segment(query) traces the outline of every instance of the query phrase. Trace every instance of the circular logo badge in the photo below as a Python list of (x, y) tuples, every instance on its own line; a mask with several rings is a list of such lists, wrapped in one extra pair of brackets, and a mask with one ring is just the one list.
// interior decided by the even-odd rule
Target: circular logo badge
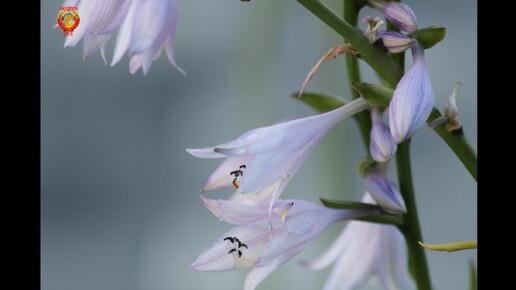
[(57, 15), (57, 22), (59, 26), (63, 31), (65, 35), (72, 35), (74, 30), (77, 28), (80, 22), (80, 17), (77, 11), (75, 10), (60, 10)]

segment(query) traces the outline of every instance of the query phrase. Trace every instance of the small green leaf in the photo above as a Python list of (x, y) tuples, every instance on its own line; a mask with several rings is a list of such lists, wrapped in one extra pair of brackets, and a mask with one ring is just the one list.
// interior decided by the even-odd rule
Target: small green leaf
[(409, 35), (412, 37), (417, 38), (419, 42), (420, 42), (424, 49), (428, 49), (430, 48), (441, 41), (445, 37), (446, 33), (446, 28), (442, 26), (430, 26), (432, 27), (422, 28), (424, 29), (419, 29), (411, 34)]
[(359, 92), (360, 94), (370, 105), (375, 106), (383, 107), (388, 106), (393, 95), (394, 91), (393, 89), (380, 85), (361, 82), (359, 83), (355, 82), (351, 82), (351, 86)]
[(477, 274), (476, 267), (473, 261), (470, 261), (469, 264), (469, 268), (470, 280), (469, 289), (472, 290), (477, 290)]
[(438, 251), (443, 251), (450, 252), (463, 250), (470, 249), (476, 249), (477, 247), (477, 241), (462, 241), (464, 242), (459, 242), (443, 244), (427, 244), (420, 242), (419, 243), (422, 247), (429, 250)]
[(299, 92), (296, 92), (291, 94), (292, 97), (301, 101), (307, 104), (315, 109), (321, 113), (327, 112), (333, 110), (342, 106), (349, 102), (349, 101), (339, 97), (326, 95), (317, 93), (305, 93), (298, 98)]
[[(324, 206), (331, 208), (342, 209), (378, 209), (381, 213), (381, 209), (379, 206), (371, 204), (359, 202), (344, 201), (328, 200), (330, 199), (321, 198), (320, 199)], [(372, 215), (364, 216), (357, 218), (352, 219), (355, 220), (364, 221), (383, 224), (399, 225), (403, 225), (403, 221), (401, 217), (397, 215), (387, 214), (376, 214)]]
[(380, 208), (377, 206), (372, 204), (359, 202), (343, 201), (339, 201), (326, 199), (324, 198), (320, 198), (320, 199), (324, 206), (332, 208), (343, 209), (348, 209), (369, 208)]

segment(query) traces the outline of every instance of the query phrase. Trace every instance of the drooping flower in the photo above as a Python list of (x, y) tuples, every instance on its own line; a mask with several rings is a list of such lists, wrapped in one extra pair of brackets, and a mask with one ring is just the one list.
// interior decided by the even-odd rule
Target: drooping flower
[(168, 59), (181, 73), (186, 74), (175, 62), (173, 50), (173, 43), (177, 19), (177, 0), (66, 0), (63, 6), (77, 6), (81, 21), (79, 25), (72, 35), (66, 37), (64, 47), (73, 47), (83, 38), (83, 58), (85, 59), (95, 51), (100, 50), (105, 63), (107, 64), (104, 48), (114, 32), (118, 31), (117, 41), (111, 66), (119, 62), (126, 52), (130, 57), (129, 71), (133, 75), (140, 67), (145, 75), (149, 71), (152, 61), (159, 57), (163, 48), (165, 49)]
[(207, 148), (185, 150), (192, 155), (201, 158), (227, 158), (208, 178), (201, 190), (205, 191), (222, 188), (235, 187), (242, 193), (250, 193), (260, 191), (278, 182), (275, 193), (281, 192), (291, 178), (318, 143), (333, 126), (349, 116), (368, 108), (368, 105), (364, 99), (360, 98), (330, 112), (298, 119), (252, 130), (229, 142)]
[(385, 22), (379, 17), (375, 17), (367, 16), (360, 21), (363, 23), (367, 24), (367, 28), (365, 32), (365, 33), (368, 37), (371, 43), (373, 43), (378, 39), (377, 34), (379, 30), (380, 26)]
[[(316, 260), (303, 264), (314, 270), (320, 270), (335, 262), (332, 270), (325, 283), (323, 290), (349, 290), (358, 289), (366, 284), (371, 276), (375, 276), (384, 290), (402, 290), (416, 289), (408, 271), (408, 259), (406, 243), (402, 234), (395, 226), (357, 221), (350, 221), (330, 247)], [(366, 203), (374, 203), (373, 199), (366, 193), (362, 201)]]
[(393, 97), (389, 105), (389, 123), (392, 136), (397, 143), (400, 143), (414, 134), (416, 130), (424, 124), (430, 114), (434, 104), (434, 97), (430, 79), (424, 59), (424, 50), (420, 44), (416, 41), (412, 46), (413, 65), (410, 69), (400, 80), (394, 92)]
[(366, 177), (366, 189), (371, 195), (374, 199), (377, 204), (384, 210), (390, 213), (397, 214), (406, 212), (406, 208), (404, 200), (400, 192), (395, 183), (384, 174), (377, 172), (369, 172)]
[(323, 230), (336, 221), (379, 213), (378, 209), (332, 209), (301, 200), (279, 200), (275, 203), (272, 218), (268, 221), (269, 209), (269, 201), (257, 203), (251, 206), (242, 204), (233, 200), (211, 200), (203, 197), (203, 201), (210, 211), (223, 220), (238, 225), (218, 238), (213, 245), (206, 249), (191, 266), (192, 269), (203, 271), (225, 271), (239, 268), (252, 267), (246, 278), (244, 290), (252, 290), (271, 273), (281, 265), (300, 253), (306, 245), (319, 236)]
[(380, 162), (384, 162), (390, 160), (393, 155), (397, 149), (397, 144), (393, 139), (388, 126), (383, 122), (382, 114), (378, 108), (371, 108), (372, 127), (370, 137), (370, 153), (374, 160)]
[(388, 20), (397, 27), (402, 30), (411, 33), (416, 31), (417, 27), (417, 22), (416, 17), (414, 13), (410, 7), (406, 3), (393, 2), (389, 2), (381, 0), (368, 0), (367, 3), (368, 5), (381, 11)]
[(398, 32), (392, 31), (378, 31), (377, 34), (377, 41), (374, 45), (378, 45), (383, 49), (389, 53), (394, 54), (403, 52), (411, 47), (415, 40)]

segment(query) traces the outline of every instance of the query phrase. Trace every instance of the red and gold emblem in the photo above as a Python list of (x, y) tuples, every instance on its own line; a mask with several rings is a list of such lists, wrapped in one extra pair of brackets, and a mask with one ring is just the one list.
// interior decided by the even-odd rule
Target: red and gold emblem
[(68, 36), (69, 34), (69, 36), (73, 35), (73, 31), (77, 28), (80, 22), (80, 17), (77, 11), (77, 7), (75, 6), (61, 6), (59, 11), (57, 15), (57, 23), (61, 29), (63, 29), (64, 34)]

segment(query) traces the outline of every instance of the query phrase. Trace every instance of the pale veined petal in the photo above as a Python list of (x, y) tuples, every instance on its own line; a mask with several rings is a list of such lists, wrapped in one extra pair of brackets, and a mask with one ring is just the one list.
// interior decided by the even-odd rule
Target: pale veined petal
[[(136, 4), (136, 12), (133, 22), (132, 34), (129, 48), (129, 52), (133, 54), (139, 54), (150, 48), (154, 43), (159, 42), (163, 43), (171, 26), (171, 20), (168, 15), (172, 11), (173, 7), (171, 4), (176, 0), (155, 0), (153, 1), (138, 1)], [(157, 41), (160, 37), (161, 41)]]
[(118, 34), (114, 52), (113, 58), (110, 66), (113, 66), (120, 61), (128, 49), (130, 44), (133, 26), (133, 20), (136, 12), (137, 6), (138, 1), (142, 0), (132, 0), (129, 9), (125, 18), (122, 23)]
[(331, 271), (329, 276), (326, 280), (323, 290), (349, 290), (356, 289), (364, 285), (371, 276), (373, 272), (373, 263), (376, 256), (374, 249), (378, 244), (377, 239), (367, 229), (363, 229), (364, 226), (369, 226), (370, 224), (364, 222), (350, 221), (346, 227), (347, 234), (351, 236), (343, 251), (336, 261)]
[(79, 15), (80, 19), (79, 25), (77, 27), (73, 32), (73, 35), (67, 36), (65, 40), (64, 47), (72, 47), (76, 45), (84, 35), (86, 31), (86, 27), (88, 26), (89, 19), (92, 11), (98, 0), (91, 0), (85, 1), (83, 0), (78, 3), (77, 7), (78, 7), (77, 11)]
[(183, 69), (176, 63), (174, 55), (174, 39), (176, 27), (175, 23), (177, 22), (177, 12), (171, 17), (175, 17), (174, 24), (166, 38), (165, 43), (165, 49), (167, 57), (170, 63), (184, 75), (186, 75), (186, 71)]
[[(111, 36), (110, 34), (100, 34), (96, 35), (86, 34), (83, 40), (84, 44), (83, 49), (83, 60), (84, 60), (97, 50), (105, 46), (105, 45), (109, 40)], [(105, 57), (105, 56), (103, 56), (104, 61), (106, 64)]]
[(369, 173), (366, 178), (366, 188), (367, 190), (375, 200), (377, 204), (387, 211), (395, 214), (402, 213), (406, 213), (406, 208), (405, 203), (401, 194), (394, 182), (387, 177), (381, 174), (375, 173)]
[(130, 5), (132, 0), (103, 0), (97, 2), (97, 5), (93, 9), (87, 26), (86, 31), (91, 34), (104, 34), (111, 33), (118, 29), (121, 23), (126, 16)]
[(248, 274), (244, 283), (244, 290), (253, 290), (267, 277), (282, 264), (284, 263), (301, 252), (304, 247), (297, 247), (299, 248), (294, 248), (285, 253), (280, 257), (270, 263), (266, 265), (260, 266), (255, 266)]
[(431, 111), (434, 104), (434, 97), (430, 79), (427, 70), (424, 58), (424, 51), (420, 44), (415, 42), (412, 48), (414, 62), (411, 68), (402, 78), (399, 82), (395, 90), (389, 106), (389, 123), (392, 136), (398, 144), (404, 140), (411, 137), (419, 127), (425, 123)]

